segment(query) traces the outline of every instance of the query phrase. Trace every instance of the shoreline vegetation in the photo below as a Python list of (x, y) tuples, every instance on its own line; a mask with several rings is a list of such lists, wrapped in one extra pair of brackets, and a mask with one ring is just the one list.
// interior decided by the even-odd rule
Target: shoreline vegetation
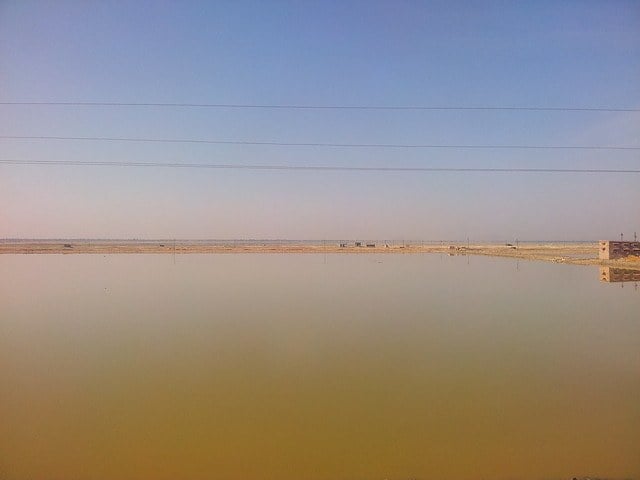
[(528, 243), (516, 245), (506, 244), (481, 244), (443, 243), (439, 244), (401, 243), (370, 243), (308, 242), (280, 241), (222, 242), (157, 240), (132, 241), (94, 240), (4, 240), (0, 242), (0, 254), (238, 254), (243, 253), (308, 254), (423, 254), (472, 255), (491, 256), (577, 265), (593, 265), (640, 270), (640, 257), (630, 257), (613, 260), (599, 260), (598, 255), (598, 243)]

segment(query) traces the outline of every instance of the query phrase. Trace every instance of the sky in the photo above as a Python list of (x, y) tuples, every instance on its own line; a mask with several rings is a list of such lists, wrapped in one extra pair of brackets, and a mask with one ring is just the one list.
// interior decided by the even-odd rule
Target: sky
[[(640, 109), (640, 3), (635, 1), (438, 2), (380, 1), (265, 1), (169, 2), (0, 0), (0, 103), (0, 136), (111, 137), (295, 143), (612, 146), (640, 147), (640, 112), (584, 111), (263, 109), (26, 105), (8, 105), (17, 102), (83, 102), (349, 106), (546, 107)], [(525, 240), (596, 240), (640, 233), (640, 174), (257, 170), (65, 165), (21, 165), (0, 163), (0, 238), (387, 239), (500, 241)], [(0, 160), (40, 161), (137, 162), (355, 167), (640, 169), (640, 150), (376, 148), (197, 144), (0, 138)]]

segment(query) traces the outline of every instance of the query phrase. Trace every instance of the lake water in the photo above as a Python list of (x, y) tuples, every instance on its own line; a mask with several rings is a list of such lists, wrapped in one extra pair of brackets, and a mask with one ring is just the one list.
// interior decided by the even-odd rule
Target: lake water
[(640, 479), (640, 291), (632, 284), (601, 283), (598, 268), (486, 258), (431, 255), (177, 255), (129, 255), (0, 255), (0, 475), (1, 479), (346, 479), (554, 479), (588, 476)]

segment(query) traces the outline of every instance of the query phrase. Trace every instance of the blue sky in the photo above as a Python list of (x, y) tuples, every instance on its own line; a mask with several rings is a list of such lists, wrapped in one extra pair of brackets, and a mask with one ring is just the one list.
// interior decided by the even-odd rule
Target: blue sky
[[(363, 105), (599, 107), (640, 108), (640, 3), (632, 2), (52, 2), (6, 1), (0, 3), (0, 102), (39, 101)], [(640, 175), (328, 172), (283, 172), (59, 166), (0, 165), (0, 237), (357, 238), (471, 239), (597, 239), (640, 231)], [(0, 135), (103, 136), (297, 142), (364, 143), (581, 145), (640, 146), (640, 113), (608, 112), (264, 110), (28, 106), (0, 106)], [(364, 149), (6, 140), (0, 140), (0, 159), (367, 166), (566, 168), (640, 168), (639, 151)]]

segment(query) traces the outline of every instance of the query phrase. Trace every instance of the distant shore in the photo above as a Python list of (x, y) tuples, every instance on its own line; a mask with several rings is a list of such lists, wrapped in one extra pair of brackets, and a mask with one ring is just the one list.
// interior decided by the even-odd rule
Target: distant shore
[(584, 265), (597, 265), (640, 270), (640, 258), (634, 257), (605, 261), (598, 259), (598, 243), (548, 243), (511, 245), (507, 244), (477, 244), (467, 245), (451, 243), (435, 244), (405, 244), (363, 243), (359, 245), (352, 243), (314, 243), (276, 242), (226, 243), (222, 242), (182, 241), (177, 242), (169, 241), (63, 241), (35, 241), (22, 240), (0, 242), (0, 254), (239, 254), (243, 253), (308, 254), (420, 254), (433, 253), (453, 255), (479, 255), (504, 257), (528, 260), (537, 260), (558, 263)]

